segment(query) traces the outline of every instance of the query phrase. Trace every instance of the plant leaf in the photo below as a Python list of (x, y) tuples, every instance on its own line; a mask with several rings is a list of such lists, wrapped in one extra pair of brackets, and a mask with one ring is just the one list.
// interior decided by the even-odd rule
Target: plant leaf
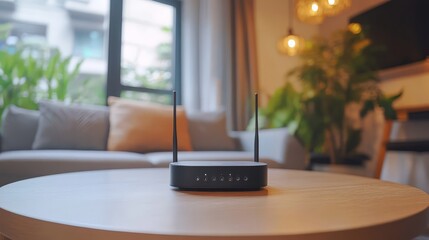
[(346, 154), (349, 154), (355, 152), (356, 149), (359, 145), (361, 141), (361, 139), (362, 131), (359, 129), (353, 129), (349, 128), (348, 131), (348, 136), (346, 144)]
[(360, 112), (360, 117), (363, 118), (371, 111), (373, 111), (375, 107), (375, 105), (374, 101), (370, 100), (366, 100), (364, 103), (362, 108)]

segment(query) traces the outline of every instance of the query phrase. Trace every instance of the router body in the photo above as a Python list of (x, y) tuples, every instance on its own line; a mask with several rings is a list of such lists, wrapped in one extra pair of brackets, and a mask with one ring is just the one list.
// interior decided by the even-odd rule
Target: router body
[[(233, 191), (256, 190), (267, 186), (267, 164), (259, 162), (259, 146), (258, 123), (258, 117), (255, 118), (255, 130), (254, 161), (178, 161), (178, 156), (176, 122), (176, 92), (173, 90), (173, 99), (174, 103), (173, 108), (173, 161), (170, 165), (170, 185), (179, 189), (186, 190), (222, 190)], [(258, 95), (255, 93), (255, 116), (258, 116)]]
[(178, 162), (170, 163), (170, 185), (177, 188), (193, 190), (209, 190), (213, 189), (222, 190), (254, 190), (262, 188), (267, 185), (267, 164), (265, 163), (245, 161), (182, 161)]

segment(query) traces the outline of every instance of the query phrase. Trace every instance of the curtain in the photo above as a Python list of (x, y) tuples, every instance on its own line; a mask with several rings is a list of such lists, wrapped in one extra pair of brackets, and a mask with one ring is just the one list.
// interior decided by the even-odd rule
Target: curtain
[(183, 52), (182, 56), (183, 76), (182, 74), (183, 104), (189, 112), (196, 111), (203, 112), (220, 111), (226, 109), (227, 83), (231, 81), (231, 41), (230, 0), (183, 0), (182, 30), (183, 36), (182, 46)]
[(253, 115), (254, 98), (253, 94), (258, 91), (258, 78), (257, 67), (256, 44), (255, 24), (254, 13), (254, 0), (231, 0), (232, 37), (232, 79), (228, 93), (229, 99), (228, 109), (230, 118), (229, 119), (233, 130), (245, 130), (249, 121)]
[(182, 48), (182, 59), (183, 73), (182, 77), (183, 103), (188, 111), (218, 111), (223, 110), (227, 112), (229, 130), (244, 130), (253, 114), (253, 93), (258, 91), (254, 13), (254, 0), (183, 0), (182, 31), (183, 35)]

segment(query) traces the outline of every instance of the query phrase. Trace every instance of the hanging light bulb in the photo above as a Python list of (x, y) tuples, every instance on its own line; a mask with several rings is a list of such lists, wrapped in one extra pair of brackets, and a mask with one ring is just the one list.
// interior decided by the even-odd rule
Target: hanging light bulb
[(296, 5), (296, 10), (298, 19), (304, 22), (312, 24), (318, 24), (322, 22), (324, 17), (323, 12), (323, 10), (319, 0), (299, 0)]
[(289, 35), (287, 39), (286, 38), (287, 42), (287, 46), (290, 48), (295, 48), (297, 45), (297, 41), (296, 36), (292, 35)]
[(317, 13), (319, 10), (319, 6), (317, 2), (313, 2), (311, 5), (311, 9), (310, 14), (317, 14)]
[(358, 23), (351, 23), (349, 24), (348, 25), (348, 30), (354, 34), (357, 34), (361, 33), (362, 29), (361, 25)]
[(347, 8), (351, 6), (351, 0), (321, 0), (321, 5), (323, 9), (323, 14), (327, 16), (332, 16), (337, 14)]
[(286, 54), (290, 56), (294, 56), (298, 54), (302, 49), (304, 44), (304, 40), (300, 37), (296, 35), (293, 34), (292, 29), (289, 29), (289, 34), (280, 39), (278, 43), (278, 49), (281, 53)]
[(320, 24), (323, 20), (325, 16), (331, 16), (335, 15), (339, 13), (345, 9), (351, 6), (351, 0), (297, 0), (296, 8), (298, 19), (306, 23), (315, 24)]
[(289, 29), (288, 34), (281, 38), (278, 43), (277, 47), (280, 53), (286, 54), (290, 56), (294, 56), (298, 54), (302, 49), (304, 44), (304, 40), (300, 37), (294, 34), (293, 31), (292, 27), (293, 23), (293, 0), (289, 0)]

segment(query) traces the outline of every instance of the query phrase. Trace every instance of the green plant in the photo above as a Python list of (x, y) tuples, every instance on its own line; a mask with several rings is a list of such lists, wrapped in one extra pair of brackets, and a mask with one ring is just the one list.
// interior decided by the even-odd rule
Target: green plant
[(12, 28), (11, 24), (0, 24), (0, 40), (4, 40), (9, 36), (11, 28)]
[(28, 51), (24, 48), (11, 53), (4, 49), (0, 50), (0, 117), (8, 106), (12, 104), (29, 109), (37, 109), (37, 101), (41, 99), (54, 99), (62, 101), (66, 99), (68, 84), (77, 77), (82, 61), (81, 60), (74, 64), (71, 63), (71, 56), (63, 58), (58, 50), (54, 50), (49, 58), (36, 58), (31, 55), (31, 51)]
[[(63, 101), (66, 99), (68, 87), (71, 81), (75, 79), (78, 76), (81, 64), (83, 63), (83, 60), (80, 60), (72, 66), (72, 56), (65, 57), (64, 59), (61, 58), (61, 54), (57, 49), (53, 55), (48, 62), (48, 67), (44, 73), (48, 73), (48, 68), (50, 74), (44, 74), (47, 80), (49, 75), (49, 77), (54, 76), (55, 78), (55, 84), (51, 79), (48, 83), (49, 89), (55, 93), (48, 96), (48, 99), (52, 99), (55, 94), (56, 99)], [(49, 69), (50, 65), (54, 70)]]
[(106, 75), (82, 75), (70, 82), (67, 94), (71, 101), (75, 103), (80, 103), (100, 105), (104, 105), (106, 101), (106, 91), (105, 93), (106, 85)]
[[(379, 88), (377, 84), (378, 79), (374, 68), (375, 64), (372, 57), (376, 49), (363, 33), (355, 34), (348, 31), (341, 31), (328, 40), (320, 38), (307, 42), (305, 51), (301, 54), (301, 64), (289, 72), (288, 76), (297, 76), (299, 83), (299, 92), (293, 84), (288, 82), (271, 97), (267, 106), (262, 112), (265, 118), (267, 127), (282, 127), (287, 126), (291, 132), (298, 138), (309, 152), (321, 152), (328, 153), (332, 162), (339, 163), (346, 157), (356, 153), (356, 149), (361, 141), (362, 130), (360, 124), (355, 123), (360, 121), (371, 111), (378, 107), (382, 108), (387, 119), (396, 119), (396, 113), (392, 106), (393, 102), (401, 96), (402, 92), (391, 96), (386, 96)], [(350, 114), (350, 108), (355, 108), (355, 114)]]
[(1, 98), (0, 115), (9, 105), (13, 104), (31, 109), (37, 108), (37, 104), (34, 101), (36, 93), (37, 82), (42, 75), (40, 63), (31, 57), (25, 58), (22, 57), (22, 51), (18, 51), (14, 53), (10, 53), (6, 51), (0, 51), (0, 94)]

